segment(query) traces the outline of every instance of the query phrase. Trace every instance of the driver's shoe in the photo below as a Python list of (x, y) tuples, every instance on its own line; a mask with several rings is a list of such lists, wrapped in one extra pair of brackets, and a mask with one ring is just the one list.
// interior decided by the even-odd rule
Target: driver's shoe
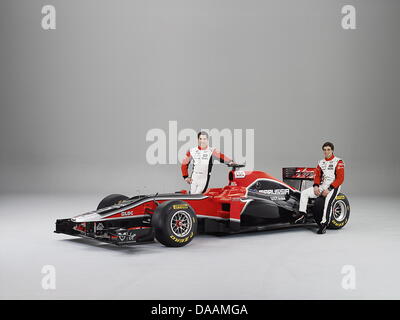
[(326, 232), (327, 227), (327, 223), (322, 223), (324, 224), (321, 224), (318, 231), (317, 230), (317, 234), (325, 234)]
[(306, 213), (302, 212), (298, 212), (296, 216), (293, 218), (295, 219), (294, 222), (295, 224), (299, 224), (307, 222), (306, 221)]

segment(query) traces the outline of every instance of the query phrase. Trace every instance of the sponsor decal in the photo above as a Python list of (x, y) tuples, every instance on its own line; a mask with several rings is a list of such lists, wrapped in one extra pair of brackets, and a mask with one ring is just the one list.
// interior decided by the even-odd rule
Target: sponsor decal
[(245, 171), (235, 171), (234, 176), (235, 174), (235, 178), (244, 178), (246, 174), (245, 175)]
[(334, 220), (331, 221), (333, 225), (335, 225), (337, 227), (341, 227), (345, 225), (347, 223), (348, 219), (345, 220), (341, 222), (338, 222)]
[(125, 211), (121, 212), (121, 216), (132, 216), (134, 214), (133, 210), (129, 210), (131, 211)]
[(315, 173), (315, 169), (313, 168), (298, 168), (295, 173), (292, 177), (295, 178), (313, 178)]
[(335, 199), (338, 200), (344, 200), (345, 198), (345, 196), (343, 195), (338, 195), (338, 197), (337, 195)]
[(259, 190), (259, 192), (268, 195), (284, 195), (289, 194), (289, 189), (269, 189), (267, 190)]
[(175, 204), (177, 205), (173, 205), (173, 209), (187, 209), (189, 207), (188, 204)]
[(270, 189), (266, 190), (258, 190), (258, 192), (259, 192), (266, 195), (270, 197), (270, 200), (275, 201), (281, 201), (285, 200), (285, 197), (288, 193), (289, 195), (289, 189)]
[(126, 233), (127, 232), (118, 234), (118, 237), (120, 241), (125, 241), (126, 237)]
[(128, 241), (132, 241), (135, 240), (136, 236), (136, 233), (130, 232), (128, 234)]
[(281, 196), (272, 196), (271, 195), (270, 200), (275, 201), (282, 201), (286, 200), (285, 197)]
[(98, 223), (97, 225), (96, 223), (96, 229), (100, 231), (104, 229), (104, 225), (102, 223)]
[(73, 229), (82, 233), (85, 233), (86, 231), (86, 223), (81, 223), (79, 224), (74, 226)]
[(182, 243), (186, 242), (194, 236), (194, 234), (192, 231), (191, 234), (188, 236), (184, 238), (180, 238), (173, 236), (175, 235), (170, 235), (170, 238), (174, 241), (178, 243)]
[(118, 239), (122, 242), (127, 241), (132, 241), (136, 240), (136, 235), (135, 231), (129, 231), (125, 232), (119, 232), (117, 235)]

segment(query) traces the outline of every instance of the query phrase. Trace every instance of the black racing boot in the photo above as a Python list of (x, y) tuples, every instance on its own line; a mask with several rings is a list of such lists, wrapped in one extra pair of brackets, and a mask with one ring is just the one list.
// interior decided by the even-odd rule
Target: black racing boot
[(319, 231), (318, 229), (317, 234), (325, 234), (326, 232), (327, 227), (327, 223), (323, 223), (325, 224), (320, 224)]

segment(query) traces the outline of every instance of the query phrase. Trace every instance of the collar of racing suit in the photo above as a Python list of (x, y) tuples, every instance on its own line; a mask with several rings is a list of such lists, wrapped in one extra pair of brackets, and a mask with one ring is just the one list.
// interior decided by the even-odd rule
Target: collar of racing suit
[(198, 146), (198, 149), (201, 150), (206, 150), (208, 147), (203, 148), (200, 146)]
[(327, 158), (325, 158), (326, 161), (330, 161), (331, 160), (335, 157), (333, 153), (332, 153), (331, 157)]

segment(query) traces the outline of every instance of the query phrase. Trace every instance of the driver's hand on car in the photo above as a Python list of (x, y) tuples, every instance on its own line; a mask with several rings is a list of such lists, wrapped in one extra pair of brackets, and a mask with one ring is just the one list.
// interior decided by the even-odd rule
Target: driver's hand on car
[(186, 180), (185, 181), (189, 184), (193, 183), (192, 182), (192, 178), (188, 177), (184, 179)]
[(324, 197), (326, 197), (328, 195), (330, 191), (327, 189), (323, 191), (321, 195)]
[(314, 189), (314, 193), (316, 196), (320, 196), (321, 194), (319, 187), (315, 186)]

